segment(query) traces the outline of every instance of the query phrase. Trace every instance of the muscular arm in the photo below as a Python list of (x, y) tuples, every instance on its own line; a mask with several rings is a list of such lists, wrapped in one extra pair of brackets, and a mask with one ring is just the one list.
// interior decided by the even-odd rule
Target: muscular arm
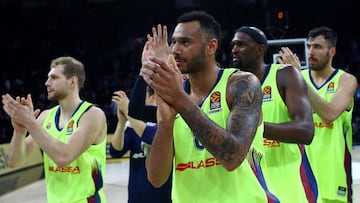
[[(178, 112), (180, 113), (194, 134), (208, 151), (214, 155), (222, 164), (229, 171), (233, 170), (239, 166), (245, 158), (258, 126), (261, 113), (262, 94), (259, 81), (253, 74), (243, 72), (234, 74), (229, 78), (227, 92), (227, 98), (231, 111), (228, 121), (227, 129), (224, 129), (216, 124), (207, 117), (189, 95), (183, 90), (182, 83), (182, 75), (170, 67), (164, 62), (155, 58), (151, 59), (158, 65), (147, 64), (147, 68), (143, 70), (143, 74), (146, 75), (145, 80), (158, 94), (162, 98)], [(153, 143), (152, 149), (156, 149), (155, 144), (160, 131), (172, 135), (173, 123), (167, 122), (163, 124), (158, 122), (158, 130)], [(168, 135), (163, 137), (169, 140), (168, 144), (173, 143), (172, 138)], [(166, 126), (166, 129), (161, 127), (162, 125)]]
[(201, 111), (197, 104), (191, 101), (182, 102), (184, 101), (177, 102), (182, 106), (176, 107), (195, 135), (207, 150), (217, 158), (227, 170), (231, 171), (238, 167), (242, 163), (246, 156), (252, 141), (255, 135), (261, 115), (261, 110), (262, 94), (259, 81), (255, 76), (249, 73), (242, 72), (240, 73), (235, 73), (229, 78), (227, 89), (227, 99), (231, 112), (229, 118), (228, 117), (227, 129), (224, 129), (208, 119), (206, 115)]
[[(311, 108), (309, 100), (308, 100), (306, 84), (302, 77), (300, 73), (294, 66), (288, 66), (277, 71), (277, 84), (281, 95), (284, 101), (287, 106), (291, 121), (282, 123), (276, 123), (266, 122), (264, 130), (264, 137), (280, 141), (289, 143), (310, 144), (312, 140), (314, 131)], [(266, 114), (265, 110), (263, 113)]]
[(315, 93), (308, 85), (309, 100), (313, 109), (322, 119), (325, 123), (330, 123), (337, 119), (341, 114), (341, 113), (350, 108), (351, 102), (353, 98), (358, 85), (357, 79), (351, 74), (346, 73), (341, 76), (338, 89), (329, 102), (326, 101)]

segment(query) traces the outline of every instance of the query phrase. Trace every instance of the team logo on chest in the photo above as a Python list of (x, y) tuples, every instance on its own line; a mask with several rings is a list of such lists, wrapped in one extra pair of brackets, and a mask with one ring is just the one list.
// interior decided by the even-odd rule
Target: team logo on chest
[(271, 86), (267, 86), (263, 88), (263, 102), (267, 102), (272, 101), (272, 90)]
[(221, 110), (221, 93), (218, 91), (214, 92), (213, 92), (210, 97), (210, 109), (209, 114), (216, 113), (216, 112), (220, 112)]
[(70, 120), (72, 121), (69, 121), (67, 129), (67, 131), (66, 135), (71, 135), (73, 131), (74, 124), (74, 120)]
[(334, 84), (335, 86), (334, 82), (330, 82), (327, 87), (327, 94), (335, 93), (334, 92), (334, 88), (335, 90)]

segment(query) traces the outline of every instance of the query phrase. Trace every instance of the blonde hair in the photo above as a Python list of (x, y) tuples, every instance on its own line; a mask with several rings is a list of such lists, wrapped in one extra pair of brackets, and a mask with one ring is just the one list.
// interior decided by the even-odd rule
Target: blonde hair
[(63, 65), (63, 73), (67, 79), (71, 77), (76, 76), (78, 79), (78, 84), (79, 90), (83, 87), (85, 80), (85, 74), (84, 65), (78, 60), (72, 57), (68, 56), (64, 56), (52, 60), (51, 63), (50, 68), (53, 68), (59, 65)]

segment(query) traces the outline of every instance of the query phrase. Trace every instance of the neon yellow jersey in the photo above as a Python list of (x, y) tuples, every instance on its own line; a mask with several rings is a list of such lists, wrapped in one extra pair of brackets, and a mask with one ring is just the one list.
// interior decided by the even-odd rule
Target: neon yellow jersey
[[(343, 112), (336, 120), (331, 123), (326, 123), (313, 111), (313, 118), (315, 130), (315, 135), (311, 144), (305, 147), (307, 153), (308, 153), (311, 166), (314, 168), (315, 174), (318, 181), (321, 198), (346, 202), (351, 202), (352, 198), (352, 187), (351, 164), (352, 138), (352, 114), (354, 101), (352, 100), (350, 109)], [(329, 102), (334, 94), (338, 90), (340, 77), (345, 73), (343, 70), (337, 69), (335, 71), (322, 86), (318, 87), (313, 81), (311, 75), (311, 70), (303, 70), (302, 73), (306, 82), (318, 95), (326, 101)]]
[[(52, 161), (48, 155), (44, 152), (44, 161), (45, 179), (48, 203), (84, 203), (91, 202), (102, 203), (106, 202), (103, 191), (104, 177), (106, 158), (106, 138), (104, 141), (97, 145), (92, 145), (75, 160), (65, 167), (58, 167), (54, 161)], [(42, 127), (52, 136), (65, 144), (72, 134), (77, 130), (79, 118), (93, 105), (87, 102), (82, 102), (72, 116), (63, 129), (57, 128), (60, 111), (60, 107), (58, 106), (53, 107), (46, 116)]]
[[(263, 143), (265, 150), (265, 156), (261, 162), (261, 166), (265, 180), (270, 191), (279, 198), (280, 202), (291, 202), (295, 203), (312, 202), (316, 202), (318, 195), (317, 183), (307, 158), (303, 145), (299, 144), (286, 143), (270, 139), (264, 138)], [(291, 121), (292, 119), (289, 114), (287, 107), (281, 96), (277, 86), (276, 75), (279, 69), (281, 69), (283, 65), (279, 64), (273, 64), (268, 67), (262, 82), (263, 96), (263, 101), (262, 105), (263, 117), (264, 122), (275, 123), (282, 123)]]
[[(266, 195), (264, 191), (258, 182), (248, 162), (244, 161), (238, 168), (230, 172), (225, 169), (216, 158), (205, 149), (199, 141), (195, 138), (190, 129), (181, 116), (177, 115), (174, 126), (174, 143), (175, 151), (173, 177), (172, 198), (174, 203), (200, 203), (219, 202), (223, 203), (230, 202), (267, 202)], [(216, 84), (202, 104), (201, 109), (209, 118), (221, 127), (226, 128), (227, 121), (230, 113), (226, 100), (226, 89), (228, 78), (237, 69), (221, 69), (218, 79)]]

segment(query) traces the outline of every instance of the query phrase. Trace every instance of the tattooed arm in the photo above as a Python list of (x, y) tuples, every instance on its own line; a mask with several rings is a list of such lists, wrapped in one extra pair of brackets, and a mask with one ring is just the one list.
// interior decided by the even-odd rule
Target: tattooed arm
[(222, 128), (207, 118), (203, 112), (199, 108), (193, 101), (191, 107), (187, 102), (184, 109), (179, 111), (192, 130), (194, 134), (211, 154), (213, 154), (222, 164), (229, 171), (233, 170), (239, 166), (245, 158), (247, 154), (257, 129), (261, 116), (261, 110), (262, 94), (259, 81), (252, 73), (239, 72), (233, 74), (229, 79), (227, 89), (227, 101), (231, 110), (227, 125), (227, 129)]
[[(154, 58), (150, 59), (157, 64), (146, 64), (146, 69), (143, 69), (144, 79), (150, 87), (152, 87), (162, 99), (168, 105), (181, 115), (191, 129), (193, 133), (202, 144), (215, 158), (219, 160), (226, 169), (230, 171), (235, 169), (242, 163), (246, 156), (257, 129), (261, 115), (262, 91), (261, 93), (260, 83), (255, 75), (247, 72), (238, 72), (230, 76), (227, 86), (227, 101), (231, 111), (228, 120), (227, 129), (224, 129), (216, 124), (207, 117), (198, 106), (198, 104), (184, 91), (181, 81), (182, 75), (159, 59)], [(158, 119), (158, 129), (151, 149), (150, 154), (147, 158), (147, 163), (148, 175), (155, 178), (157, 183), (164, 174), (168, 174), (169, 170), (159, 172), (158, 166), (164, 164), (164, 155), (168, 155), (171, 151), (170, 147), (173, 143), (172, 137), (173, 121), (166, 112), (160, 117), (167, 115), (167, 119)], [(160, 120), (165, 120), (169, 122), (160, 122)], [(167, 145), (167, 149), (162, 151), (159, 149), (164, 149)]]

